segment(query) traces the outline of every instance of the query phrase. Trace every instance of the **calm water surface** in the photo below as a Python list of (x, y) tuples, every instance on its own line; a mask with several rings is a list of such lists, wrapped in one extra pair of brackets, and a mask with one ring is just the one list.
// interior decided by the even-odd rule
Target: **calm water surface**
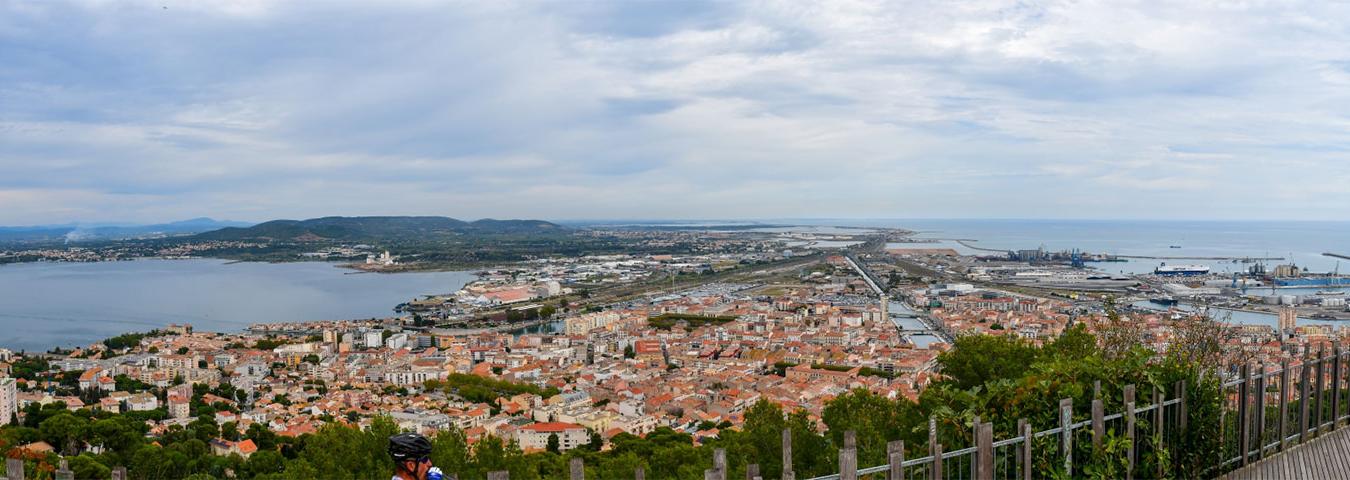
[(420, 295), (454, 292), (474, 278), (471, 272), (442, 272), (381, 274), (359, 273), (318, 262), (288, 263), (233, 263), (211, 259), (85, 263), (36, 263), (0, 266), (0, 348), (43, 350), (56, 346), (82, 345), (130, 331), (144, 331), (175, 323), (189, 323), (201, 331), (240, 331), (252, 323), (371, 318), (393, 315), (393, 307)]

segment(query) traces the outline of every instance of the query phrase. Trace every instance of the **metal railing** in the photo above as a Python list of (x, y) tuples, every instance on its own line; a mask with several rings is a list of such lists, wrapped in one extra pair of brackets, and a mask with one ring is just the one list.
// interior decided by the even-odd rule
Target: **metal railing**
[[(975, 419), (970, 426), (974, 445), (949, 451), (939, 442), (937, 420), (930, 418), (927, 456), (908, 459), (904, 441), (891, 441), (886, 444), (886, 464), (859, 468), (856, 434), (852, 431), (845, 432), (838, 453), (839, 472), (806, 480), (858, 480), (862, 478), (900, 480), (979, 480), (1044, 478), (1057, 471), (1069, 477), (1091, 463), (1092, 453), (1102, 451), (1110, 435), (1118, 435), (1125, 444), (1122, 478), (1162, 476), (1161, 463), (1153, 462), (1157, 472), (1138, 471), (1140, 454), (1160, 452), (1163, 447), (1159, 442), (1173, 443), (1186, 428), (1185, 382), (1178, 382), (1173, 389), (1173, 398), (1167, 399), (1161, 390), (1153, 388), (1150, 405), (1137, 406), (1135, 385), (1123, 388), (1121, 412), (1107, 415), (1099, 383), (1095, 388), (1089, 411), (1075, 416), (1072, 398), (1061, 399), (1058, 411), (1059, 426), (1037, 432), (1027, 419), (1018, 420), (1014, 437), (994, 440), (994, 424)], [(704, 480), (728, 480), (729, 471), (725, 449), (714, 449), (713, 467), (705, 470)], [(792, 441), (790, 429), (782, 431), (783, 480), (798, 480), (792, 469)], [(584, 466), (580, 458), (573, 458), (569, 466), (571, 480), (584, 480)], [(758, 464), (746, 465), (746, 480), (762, 480)], [(506, 472), (491, 472), (488, 480), (507, 480)], [(640, 466), (634, 473), (634, 478), (641, 480), (646, 476)], [(1080, 458), (1074, 458), (1075, 451), (1080, 452)]]
[[(1098, 386), (1088, 414), (1081, 420), (1075, 421), (1072, 399), (1061, 399), (1059, 410), (1060, 426), (1036, 432), (1025, 419), (1018, 421), (1016, 437), (994, 441), (993, 424), (974, 421), (974, 446), (946, 452), (937, 439), (936, 422), (930, 419), (928, 455), (913, 459), (904, 458), (904, 442), (889, 442), (887, 464), (859, 469), (854, 468), (857, 449), (850, 444), (851, 432), (846, 433), (844, 446), (840, 451), (840, 473), (816, 477), (808, 480), (855, 480), (861, 478), (920, 480), (958, 480), (1029, 479), (1047, 477), (1050, 470), (1059, 470), (1069, 477), (1089, 462), (1084, 458), (1074, 459), (1074, 451), (1091, 452), (1100, 450), (1109, 432), (1120, 432), (1128, 443), (1123, 478), (1132, 478), (1136, 473), (1138, 453), (1147, 450), (1151, 452), (1158, 448), (1140, 427), (1145, 424), (1160, 441), (1174, 441), (1185, 427), (1185, 384), (1180, 382), (1174, 388), (1174, 399), (1166, 399), (1161, 391), (1154, 389), (1152, 405), (1136, 407), (1136, 388), (1132, 385), (1125, 387), (1123, 398), (1124, 410), (1107, 416)], [(1075, 447), (1076, 442), (1087, 442), (1092, 448)], [(784, 479), (793, 478), (785, 474)]]
[[(1087, 458), (1102, 450), (1111, 435), (1123, 436), (1122, 478), (1165, 476), (1160, 457), (1179, 444), (1189, 425), (1185, 381), (1174, 384), (1170, 398), (1154, 387), (1149, 405), (1139, 406), (1134, 384), (1124, 387), (1120, 412), (1107, 414), (1098, 384), (1088, 412), (1075, 412), (1073, 398), (1060, 400), (1057, 427), (1038, 431), (1025, 419), (1019, 420), (1011, 438), (994, 440), (994, 425), (975, 419), (970, 426), (974, 445), (949, 451), (938, 440), (937, 421), (930, 418), (928, 444), (923, 457), (908, 459), (904, 441), (886, 443), (886, 464), (858, 468), (856, 434), (845, 432), (838, 459), (839, 472), (804, 480), (968, 480), (1021, 479), (1044, 478), (1056, 473), (1067, 477), (1082, 476), (1091, 459)], [(1243, 365), (1228, 372), (1229, 379), (1221, 382), (1222, 405), (1219, 414), (1219, 456), (1200, 469), (1201, 475), (1214, 476), (1285, 451), (1294, 446), (1317, 438), (1350, 423), (1350, 384), (1346, 379), (1349, 353), (1335, 345), (1328, 354), (1326, 347), (1296, 363), (1284, 361), (1277, 365)], [(705, 470), (705, 480), (729, 480), (725, 450), (716, 448), (712, 468)], [(782, 432), (783, 480), (798, 480), (792, 470), (792, 441), (789, 429)], [(584, 480), (584, 467), (579, 458), (571, 461), (571, 480)], [(757, 464), (746, 468), (748, 480), (762, 480)], [(488, 478), (506, 480), (505, 472), (496, 472)], [(638, 467), (634, 478), (644, 479), (644, 472)], [(1152, 463), (1141, 459), (1152, 456)]]
[(1286, 360), (1277, 365), (1243, 365), (1236, 369), (1236, 378), (1222, 383), (1223, 407), (1220, 420), (1221, 450), (1214, 469), (1220, 472), (1232, 468), (1240, 468), (1326, 434), (1350, 422), (1350, 407), (1345, 377), (1347, 356), (1337, 344), (1328, 353), (1324, 345), (1315, 355), (1309, 355), (1294, 365)]

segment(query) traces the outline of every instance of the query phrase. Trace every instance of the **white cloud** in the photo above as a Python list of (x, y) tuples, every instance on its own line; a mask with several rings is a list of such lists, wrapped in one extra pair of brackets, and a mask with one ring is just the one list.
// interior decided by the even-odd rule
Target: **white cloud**
[[(204, 215), (257, 220), (330, 214), (409, 213), (480, 217), (778, 217), (1035, 216), (1285, 218), (1343, 216), (1350, 192), (1327, 179), (1350, 178), (1350, 89), (1348, 6), (1330, 3), (910, 2), (640, 2), (636, 3), (202, 2), (0, 3), (0, 173), (0, 224), (113, 219), (155, 221)], [(1318, 198), (1294, 195), (1290, 182), (1309, 182)]]

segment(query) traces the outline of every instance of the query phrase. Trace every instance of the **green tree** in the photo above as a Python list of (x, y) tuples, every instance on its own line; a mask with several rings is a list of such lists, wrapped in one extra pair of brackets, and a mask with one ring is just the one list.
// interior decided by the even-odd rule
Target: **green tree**
[(76, 441), (84, 438), (88, 425), (87, 420), (68, 413), (63, 413), (51, 417), (41, 422), (38, 430), (43, 440), (54, 446), (58, 451), (70, 454), (75, 453), (77, 448)]
[(111, 477), (111, 468), (103, 464), (94, 456), (86, 452), (74, 457), (69, 458), (69, 467), (74, 473), (75, 478), (80, 479), (102, 479)]
[(285, 465), (285, 460), (280, 453), (274, 450), (260, 450), (250, 455), (245, 464), (245, 470), (256, 476), (266, 474), (279, 473), (283, 472)]
[(559, 439), (556, 433), (550, 434), (547, 440), (546, 449), (548, 452), (555, 453), (559, 453), (559, 449), (560, 443)]
[(1021, 339), (1004, 336), (970, 335), (956, 338), (954, 348), (939, 355), (937, 361), (946, 380), (961, 389), (968, 389), (1001, 379), (1021, 378), (1036, 358), (1037, 348)]

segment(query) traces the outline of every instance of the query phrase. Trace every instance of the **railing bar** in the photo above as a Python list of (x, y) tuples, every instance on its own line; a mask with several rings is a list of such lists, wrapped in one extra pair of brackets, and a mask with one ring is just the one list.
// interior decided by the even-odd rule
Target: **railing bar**
[(965, 449), (942, 453), (942, 459), (946, 460), (966, 455), (977, 451), (977, 449), (972, 447)]
[(1108, 422), (1114, 420), (1120, 419), (1124, 417), (1124, 413), (1122, 413), (1107, 415), (1103, 417), (1103, 422)]
[(902, 468), (906, 467), (910, 467), (923, 464), (928, 464), (932, 462), (932, 456), (923, 457), (915, 459), (907, 460), (901, 463)]
[(879, 466), (860, 469), (856, 472), (860, 475), (862, 475), (885, 472), (889, 469), (889, 464)]
[(1021, 436), (1010, 439), (1001, 441), (994, 442), (992, 445), (993, 448), (996, 448), (1008, 446), (1021, 443), (1022, 439), (1023, 440)]

